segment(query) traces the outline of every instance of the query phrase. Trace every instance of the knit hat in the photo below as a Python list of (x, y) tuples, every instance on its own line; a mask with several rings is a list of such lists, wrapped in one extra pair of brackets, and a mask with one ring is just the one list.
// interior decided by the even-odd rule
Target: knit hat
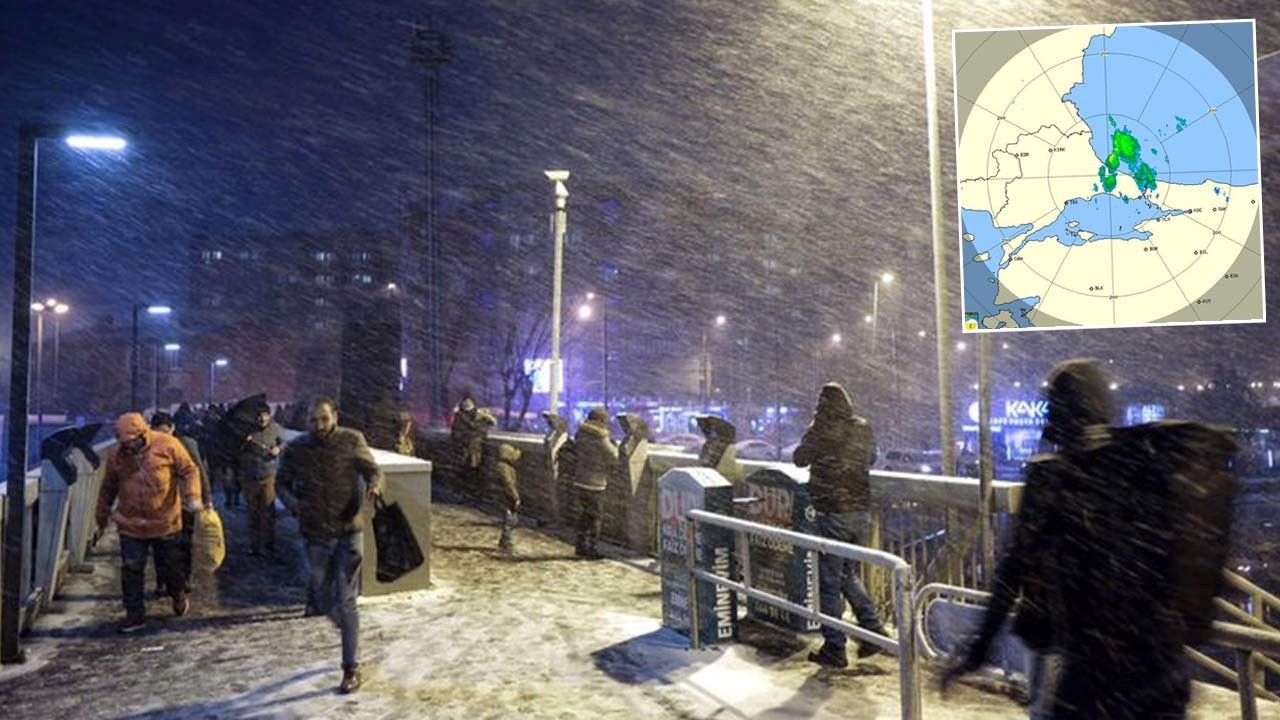
[(150, 428), (155, 429), (161, 426), (175, 426), (175, 421), (173, 417), (170, 413), (163, 411), (157, 411), (151, 416), (150, 423)]
[(119, 442), (128, 442), (140, 436), (144, 436), (148, 433), (149, 429), (142, 414), (137, 412), (130, 412), (121, 415), (116, 422), (116, 437)]

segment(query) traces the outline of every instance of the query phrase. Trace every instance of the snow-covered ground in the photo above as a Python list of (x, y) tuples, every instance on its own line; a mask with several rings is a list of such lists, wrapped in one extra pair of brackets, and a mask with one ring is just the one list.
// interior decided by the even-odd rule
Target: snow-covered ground
[[(113, 629), (120, 612), (114, 538), (103, 540), (92, 575), (73, 575), (58, 612), (42, 617), (28, 641), (29, 663), (0, 669), (0, 703), (5, 718), (545, 718), (563, 720), (606, 718), (900, 718), (895, 660), (882, 655), (840, 672), (821, 670), (804, 659), (817, 638), (746, 624), (739, 645), (691, 652), (682, 636), (660, 629), (660, 584), (645, 558), (579, 562), (566, 542), (538, 529), (517, 530), (518, 555), (505, 559), (494, 552), (498, 532), (493, 518), (457, 505), (436, 505), (433, 589), (361, 602), (363, 657), (370, 682), (355, 696), (338, 696), (338, 634), (324, 619), (301, 617), (302, 594), (294, 562), (254, 562), (244, 556), (243, 512), (225, 513), (231, 544), (227, 565), (203, 587), (188, 618), (171, 618), (165, 601), (152, 601), (152, 626), (137, 636), (118, 636)], [(1007, 697), (964, 685), (942, 700), (926, 672), (923, 717), (938, 720), (1025, 718), (1025, 711)], [(1239, 717), (1235, 694), (1203, 690), (1195, 717), (1206, 720)], [(287, 521), (280, 526), (286, 556), (296, 550), (296, 526)], [(1264, 702), (1263, 717), (1280, 717)]]

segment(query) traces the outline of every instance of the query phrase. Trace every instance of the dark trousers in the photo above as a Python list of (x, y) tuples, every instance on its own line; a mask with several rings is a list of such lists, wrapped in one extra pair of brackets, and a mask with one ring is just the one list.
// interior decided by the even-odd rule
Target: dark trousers
[(276, 499), (275, 476), (273, 475), (258, 480), (245, 482), (244, 487), (247, 500), (248, 530), (249, 529), (250, 550), (272, 552), (274, 548), (275, 526), (276, 516), (274, 504)]
[(1051, 720), (1184, 720), (1191, 693), (1187, 659), (1178, 652), (1142, 654), (1115, 648), (1106, 648), (1112, 662), (1099, 661), (1108, 655), (1092, 649), (1084, 652), (1067, 651), (1061, 678), (1057, 687), (1050, 716)]
[(499, 547), (505, 549), (512, 547), (512, 542), (511, 537), (513, 529), (518, 525), (518, 513), (513, 509), (505, 509), (503, 512), (503, 519), (501, 532), (499, 540)]
[(224, 502), (226, 507), (238, 506), (240, 502), (241, 490), (239, 474), (236, 469), (229, 467), (224, 467), (217, 471), (222, 480), (224, 496)]
[(596, 491), (575, 487), (575, 502), (578, 520), (577, 525), (579, 546), (587, 545), (593, 547), (600, 536), (604, 512), (605, 490)]
[(177, 566), (177, 572), (183, 583), (183, 589), (189, 591), (191, 587), (193, 551), (192, 547), (195, 527), (195, 512), (184, 508), (182, 512), (182, 528), (176, 550)]
[[(859, 625), (869, 631), (882, 632), (882, 624), (875, 607), (859, 577), (859, 563), (835, 555), (819, 554), (819, 591), (820, 609), (823, 614), (838, 618), (843, 615), (846, 599), (852, 607)], [(843, 513), (818, 513), (816, 535), (852, 544), (863, 544), (869, 536), (870, 516), (867, 511)], [(824, 625), (821, 629), (825, 644), (843, 650), (847, 642), (847, 636), (842, 632)]]
[(120, 534), (120, 546), (122, 561), (121, 581), (123, 601), (128, 618), (145, 618), (145, 570), (149, 550), (153, 556), (159, 584), (166, 588), (168, 594), (176, 600), (185, 594), (185, 583), (181, 573), (181, 532), (158, 538), (142, 539)]
[(314, 615), (325, 614), (341, 630), (342, 666), (344, 670), (356, 668), (358, 661), (358, 642), (359, 622), (356, 600), (358, 595), (362, 564), (361, 547), (363, 534), (357, 532), (335, 538), (305, 537), (306, 558), (308, 567), (307, 612)]

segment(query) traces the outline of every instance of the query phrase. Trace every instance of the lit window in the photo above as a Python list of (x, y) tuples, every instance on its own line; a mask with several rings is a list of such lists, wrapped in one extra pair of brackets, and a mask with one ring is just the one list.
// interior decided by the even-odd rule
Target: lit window
[(312, 255), (316, 260), (322, 263), (330, 263), (336, 260), (336, 254), (328, 251), (317, 251)]
[(204, 250), (202, 253), (202, 260), (207, 264), (222, 260), (223, 256), (223, 252), (220, 250)]
[(365, 251), (357, 251), (351, 253), (351, 260), (355, 263), (362, 264), (371, 262), (372, 258), (372, 253)]
[(320, 274), (315, 276), (315, 280), (316, 284), (327, 287), (333, 287), (336, 283), (336, 276), (329, 274)]
[(327, 307), (329, 304), (329, 300), (324, 297), (318, 297), (314, 299), (314, 305), (317, 307)]
[(357, 284), (364, 285), (369, 285), (373, 283), (374, 279), (372, 275), (365, 273), (358, 273), (352, 276), (352, 281)]

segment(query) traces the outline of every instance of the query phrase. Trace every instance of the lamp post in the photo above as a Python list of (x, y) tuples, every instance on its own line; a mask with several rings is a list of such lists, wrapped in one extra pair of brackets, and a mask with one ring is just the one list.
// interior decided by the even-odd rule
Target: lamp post
[(58, 401), (60, 385), (59, 377), (60, 359), (60, 335), (61, 317), (70, 310), (70, 306), (64, 303), (56, 303), (53, 309), (54, 313), (55, 328), (54, 341), (54, 358), (53, 379), (51, 396), (55, 403)]
[(149, 316), (168, 316), (173, 310), (167, 305), (147, 305), (136, 303), (132, 307), (132, 330), (131, 371), (131, 393), (130, 410), (140, 410), (139, 401), (140, 352), (139, 329), (139, 314), (144, 308)]
[[(710, 351), (708, 329), (704, 328), (702, 332), (701, 357), (701, 401), (705, 407), (709, 406), (714, 393), (713, 384), (713, 369)], [(719, 328), (726, 326), (727, 320), (725, 315), (721, 314), (714, 317), (714, 327)]]
[(562, 282), (563, 268), (563, 249), (567, 220), (566, 202), (569, 194), (564, 182), (568, 180), (570, 173), (566, 170), (548, 170), (543, 173), (554, 185), (555, 204), (554, 223), (554, 244), (552, 322), (551, 330), (552, 348), (549, 406), (550, 412), (558, 412), (561, 364), (560, 351)]
[[(608, 410), (610, 397), (609, 374), (609, 346), (608, 307), (609, 299), (607, 295), (601, 298), (602, 351), (602, 389), (603, 397), (602, 404)], [(579, 306), (577, 313), (579, 321), (586, 322), (592, 319), (595, 310), (589, 301), (594, 299), (594, 293), (588, 293), (588, 301)]]
[(44, 387), (47, 383), (45, 377), (43, 366), (44, 321), (46, 314), (55, 314), (55, 324), (59, 316), (70, 308), (51, 297), (43, 302), (32, 303), (31, 308), (36, 317), (37, 339), (36, 362), (36, 370), (33, 383), (36, 402), (37, 423), (34, 435), (37, 445), (42, 441), (44, 417)]
[(16, 663), (24, 660), (18, 637), (21, 600), (19, 594), (23, 569), (22, 542), (24, 533), (25, 487), (27, 452), (30, 332), (30, 317), (37, 192), (39, 140), (64, 137), (70, 147), (89, 150), (121, 150), (128, 144), (122, 138), (76, 135), (68, 136), (60, 126), (24, 122), (19, 125), (17, 195), (15, 233), (14, 278), (12, 302), (9, 428), (6, 488), (7, 504), (3, 545), (3, 593), (0, 599), (0, 663)]
[[(163, 350), (168, 354), (167, 357), (172, 358), (174, 353), (181, 351), (181, 344), (174, 342), (163, 344)], [(171, 358), (165, 373), (167, 377), (175, 367), (176, 364)], [(157, 357), (157, 377), (156, 381), (157, 385), (156, 396), (159, 397), (159, 379), (158, 375), (159, 357)]]
[(211, 406), (214, 402), (215, 388), (216, 368), (228, 366), (229, 362), (226, 358), (216, 357), (210, 361), (209, 368), (209, 383), (208, 404)]

